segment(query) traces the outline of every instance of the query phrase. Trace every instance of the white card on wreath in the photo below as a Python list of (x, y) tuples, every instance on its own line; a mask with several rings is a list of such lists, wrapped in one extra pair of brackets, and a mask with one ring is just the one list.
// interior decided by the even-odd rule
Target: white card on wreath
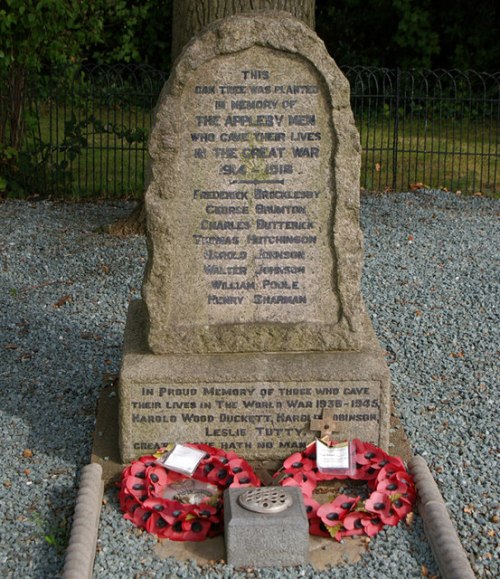
[(191, 477), (198, 465), (205, 455), (206, 454), (203, 450), (196, 449), (180, 444), (176, 444), (172, 451), (166, 455), (164, 455), (158, 459), (158, 462), (166, 468), (171, 470)]
[(330, 444), (326, 443), (319, 439), (316, 439), (316, 461), (318, 469), (321, 473), (344, 475), (348, 475), (353, 474), (354, 469), (353, 450), (352, 444), (348, 441)]

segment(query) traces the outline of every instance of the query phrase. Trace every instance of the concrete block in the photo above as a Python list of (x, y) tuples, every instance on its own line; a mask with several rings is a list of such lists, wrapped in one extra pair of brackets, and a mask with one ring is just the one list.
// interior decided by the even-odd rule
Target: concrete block
[(238, 501), (239, 496), (247, 491), (247, 488), (231, 488), (226, 490), (224, 494), (225, 514), (225, 538), (227, 562), (237, 568), (244, 567), (280, 567), (302, 565), (308, 564), (309, 540), (309, 527), (302, 495), (299, 489), (294, 487), (280, 489), (290, 495), (293, 501), (292, 505), (283, 511), (271, 514), (263, 514), (250, 511), (242, 507)]

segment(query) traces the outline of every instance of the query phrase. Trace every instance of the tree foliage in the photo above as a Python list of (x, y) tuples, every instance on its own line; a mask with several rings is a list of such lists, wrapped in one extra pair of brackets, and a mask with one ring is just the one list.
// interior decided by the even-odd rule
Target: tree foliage
[(0, 83), (2, 87), (0, 98), (0, 190), (6, 186), (5, 173), (16, 164), (23, 136), (26, 119), (24, 108), (28, 86), (28, 78), (31, 84), (44, 73), (48, 64), (66, 64), (77, 61), (86, 49), (100, 40), (103, 23), (98, 1), (88, 3), (75, 0), (3, 0), (0, 10)]
[(104, 25), (100, 42), (88, 53), (87, 59), (99, 64), (106, 64), (119, 62), (149, 64), (161, 70), (165, 71), (170, 68), (171, 57), (172, 13), (173, 0), (144, 0), (140, 2), (135, 0), (103, 0), (102, 16)]
[[(498, 70), (500, 60), (499, 27), (499, 9), (495, 0), (375, 0), (316, 0), (316, 29), (338, 64), (353, 65), (361, 64), (394, 68), (468, 68), (490, 72)], [(174, 0), (101, 0), (104, 4), (103, 13), (103, 40), (86, 56), (96, 62), (134, 61), (146, 63), (162, 70), (168, 70), (170, 63), (172, 11)], [(253, 2), (260, 6), (262, 2)]]
[(495, 0), (444, 0), (316, 0), (317, 32), (324, 40), (330, 52), (338, 63), (353, 66), (358, 64), (396, 68), (447, 68), (472, 69), (489, 72), (497, 71), (500, 60), (498, 9)]
[(81, 2), (77, 0), (5, 0), (0, 11), (0, 71), (4, 72), (13, 66), (38, 73), (45, 62), (66, 62), (79, 56), (83, 49), (99, 41), (103, 24), (100, 2)]

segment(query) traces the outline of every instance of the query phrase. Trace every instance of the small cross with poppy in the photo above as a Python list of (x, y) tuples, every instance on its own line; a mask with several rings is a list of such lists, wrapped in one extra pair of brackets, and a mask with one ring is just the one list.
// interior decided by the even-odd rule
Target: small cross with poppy
[(319, 438), (322, 439), (325, 437), (332, 441), (333, 433), (338, 432), (333, 416), (334, 409), (324, 409), (321, 418), (311, 419), (310, 424), (310, 430), (314, 432), (319, 430), (320, 434)]

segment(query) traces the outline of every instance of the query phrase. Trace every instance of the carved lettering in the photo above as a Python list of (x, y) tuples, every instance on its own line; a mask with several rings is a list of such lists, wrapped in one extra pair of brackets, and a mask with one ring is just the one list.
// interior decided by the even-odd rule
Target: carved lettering
[[(229, 448), (244, 448), (247, 443), (262, 449), (271, 449), (282, 443), (284, 448), (298, 449), (310, 443), (311, 437), (309, 430), (311, 420), (319, 418), (324, 409), (333, 409), (333, 419), (346, 436), (355, 437), (357, 424), (362, 423), (377, 433), (380, 418), (379, 403), (380, 386), (377, 381), (324, 383), (320, 382), (294, 384), (280, 383), (250, 383), (159, 385), (152, 388), (146, 385), (137, 390), (130, 404), (131, 423), (140, 427), (158, 432), (158, 443), (150, 441), (151, 434), (142, 442), (147, 445), (136, 450), (155, 451), (160, 445), (167, 428), (174, 429), (182, 437), (183, 428), (189, 428), (197, 440), (210, 440), (212, 445), (222, 447), (222, 442)], [(154, 396), (148, 394), (153, 389)]]

